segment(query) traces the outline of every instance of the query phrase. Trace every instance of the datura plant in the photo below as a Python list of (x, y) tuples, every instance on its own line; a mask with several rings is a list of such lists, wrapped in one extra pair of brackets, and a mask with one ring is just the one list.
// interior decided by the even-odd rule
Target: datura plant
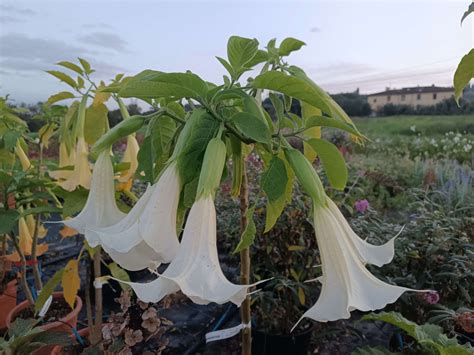
[[(347, 170), (343, 157), (335, 145), (321, 138), (321, 130), (328, 128), (346, 131), (356, 143), (363, 144), (365, 138), (338, 104), (299, 68), (288, 64), (287, 57), (305, 44), (295, 38), (285, 38), (278, 47), (273, 39), (262, 50), (257, 40), (233, 36), (228, 40), (227, 59), (217, 58), (227, 71), (222, 83), (214, 84), (189, 71), (169, 73), (153, 70), (145, 70), (132, 77), (119, 76), (109, 85), (95, 88), (95, 95), (112, 95), (124, 111), (123, 98), (135, 98), (153, 106), (154, 112), (148, 115), (124, 116), (124, 120), (96, 138), (90, 155), (98, 158), (95, 164), (87, 203), (79, 215), (65, 223), (83, 233), (91, 246), (99, 245), (122, 267), (129, 270), (149, 269), (158, 276), (153, 282), (129, 284), (144, 302), (156, 302), (169, 294), (180, 290), (198, 304), (232, 302), (241, 306), (245, 325), (250, 321), (249, 289), (256, 285), (249, 282), (250, 268), (249, 250), (256, 236), (252, 213), (255, 209), (249, 207), (245, 160), (249, 153), (259, 156), (265, 165), (259, 180), (261, 193), (267, 197), (265, 231), (270, 230), (291, 198), (294, 183), (299, 183), (312, 199), (314, 227), (322, 262), (322, 291), (317, 302), (303, 316), (322, 322), (348, 318), (352, 310), (368, 311), (382, 308), (395, 300), (408, 289), (385, 283), (374, 277), (366, 268), (367, 264), (380, 266), (390, 262), (394, 255), (395, 238), (380, 246), (371, 245), (355, 234), (335, 204), (326, 194), (325, 188), (312, 164), (318, 159), (331, 188), (343, 190), (347, 181)], [(232, 195), (240, 197), (242, 235), (240, 241), (236, 241), (236, 251), (241, 253), (241, 285), (232, 283), (223, 274), (218, 260), (214, 196), (223, 178), (230, 175), (232, 179)], [(147, 190), (126, 215), (117, 209), (114, 192), (115, 179), (123, 183), (135, 178), (149, 183)], [(110, 155), (114, 143), (127, 138), (127, 149), (121, 161), (129, 165), (116, 177)], [(82, 148), (79, 133), (75, 152), (75, 167), (68, 180), (80, 185), (79, 164), (86, 170), (87, 149)], [(262, 105), (262, 95), (269, 95), (275, 116), (270, 116)], [(292, 100), (298, 100), (302, 108), (300, 116), (291, 111)], [(135, 134), (138, 130), (144, 134), (139, 153)], [(155, 268), (161, 263), (170, 263), (164, 272), (158, 273)], [(245, 327), (243, 347), (247, 347), (250, 334)], [(77, 126), (82, 126), (80, 113)], [(184, 226), (180, 242), (181, 226)]]

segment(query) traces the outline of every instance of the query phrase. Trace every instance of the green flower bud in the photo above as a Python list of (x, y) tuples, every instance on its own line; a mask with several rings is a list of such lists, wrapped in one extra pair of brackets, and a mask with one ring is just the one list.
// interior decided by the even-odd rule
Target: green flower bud
[(102, 136), (99, 139), (94, 145), (92, 149), (92, 154), (97, 155), (104, 150), (110, 148), (114, 142), (135, 132), (139, 130), (143, 125), (145, 121), (146, 117), (137, 115), (122, 121), (107, 132)]
[(223, 141), (219, 138), (212, 138), (208, 144), (205, 153), (197, 190), (196, 199), (214, 194), (215, 190), (219, 187), (226, 159), (226, 147)]
[(312, 198), (315, 203), (325, 206), (326, 204), (326, 196), (323, 185), (315, 170), (307, 158), (298, 150), (290, 148), (284, 150), (286, 158), (293, 170), (300, 184), (305, 192)]

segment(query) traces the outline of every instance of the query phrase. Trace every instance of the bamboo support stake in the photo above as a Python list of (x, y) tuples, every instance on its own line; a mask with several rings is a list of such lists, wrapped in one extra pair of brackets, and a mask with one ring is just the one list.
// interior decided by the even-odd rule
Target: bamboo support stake
[[(249, 206), (248, 195), (248, 184), (245, 163), (244, 161), (242, 173), (242, 183), (240, 193), (240, 211), (241, 215), (240, 226), (241, 232), (242, 234), (248, 223), (246, 214)], [(250, 257), (249, 248), (246, 248), (240, 251), (240, 284), (250, 284)], [(242, 330), (242, 355), (251, 355), (251, 328), (245, 326)], [(241, 306), (241, 320), (242, 324), (249, 324), (251, 321), (250, 296), (247, 296)]]

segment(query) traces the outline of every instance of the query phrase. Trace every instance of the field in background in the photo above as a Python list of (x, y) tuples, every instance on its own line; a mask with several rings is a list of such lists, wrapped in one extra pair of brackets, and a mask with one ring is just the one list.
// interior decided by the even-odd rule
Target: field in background
[(464, 115), (460, 116), (401, 116), (375, 117), (355, 118), (354, 121), (361, 132), (369, 138), (375, 138), (379, 136), (394, 135), (409, 135), (413, 136), (419, 133), (423, 136), (430, 136), (443, 135), (449, 132), (461, 133), (474, 136), (474, 115)]

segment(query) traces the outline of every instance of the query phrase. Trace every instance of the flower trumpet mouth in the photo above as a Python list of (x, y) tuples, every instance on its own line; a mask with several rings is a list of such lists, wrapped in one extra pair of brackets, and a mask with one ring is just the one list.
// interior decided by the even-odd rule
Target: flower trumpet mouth
[(394, 256), (394, 243), (395, 237), (385, 244), (377, 246), (368, 243), (360, 238), (351, 228), (334, 202), (328, 198), (326, 206), (314, 204), (314, 218), (315, 232), (322, 262), (322, 276), (318, 279), (322, 284), (321, 292), (316, 304), (305, 313), (292, 330), (298, 325), (302, 318), (307, 317), (320, 322), (325, 322), (348, 318), (353, 310), (369, 311), (381, 309), (387, 305), (394, 302), (406, 291), (418, 291), (407, 288), (389, 284), (378, 279), (367, 270), (366, 264), (381, 266), (390, 262)]
[(101, 245), (114, 261), (127, 270), (139, 270), (151, 267), (155, 267), (161, 263), (169, 263), (176, 254), (179, 246), (176, 228), (176, 221), (181, 185), (175, 162), (172, 162), (164, 171), (156, 183), (148, 188), (129, 213), (116, 223), (103, 227), (97, 227), (91, 226), (87, 228), (86, 233), (96, 243)]

